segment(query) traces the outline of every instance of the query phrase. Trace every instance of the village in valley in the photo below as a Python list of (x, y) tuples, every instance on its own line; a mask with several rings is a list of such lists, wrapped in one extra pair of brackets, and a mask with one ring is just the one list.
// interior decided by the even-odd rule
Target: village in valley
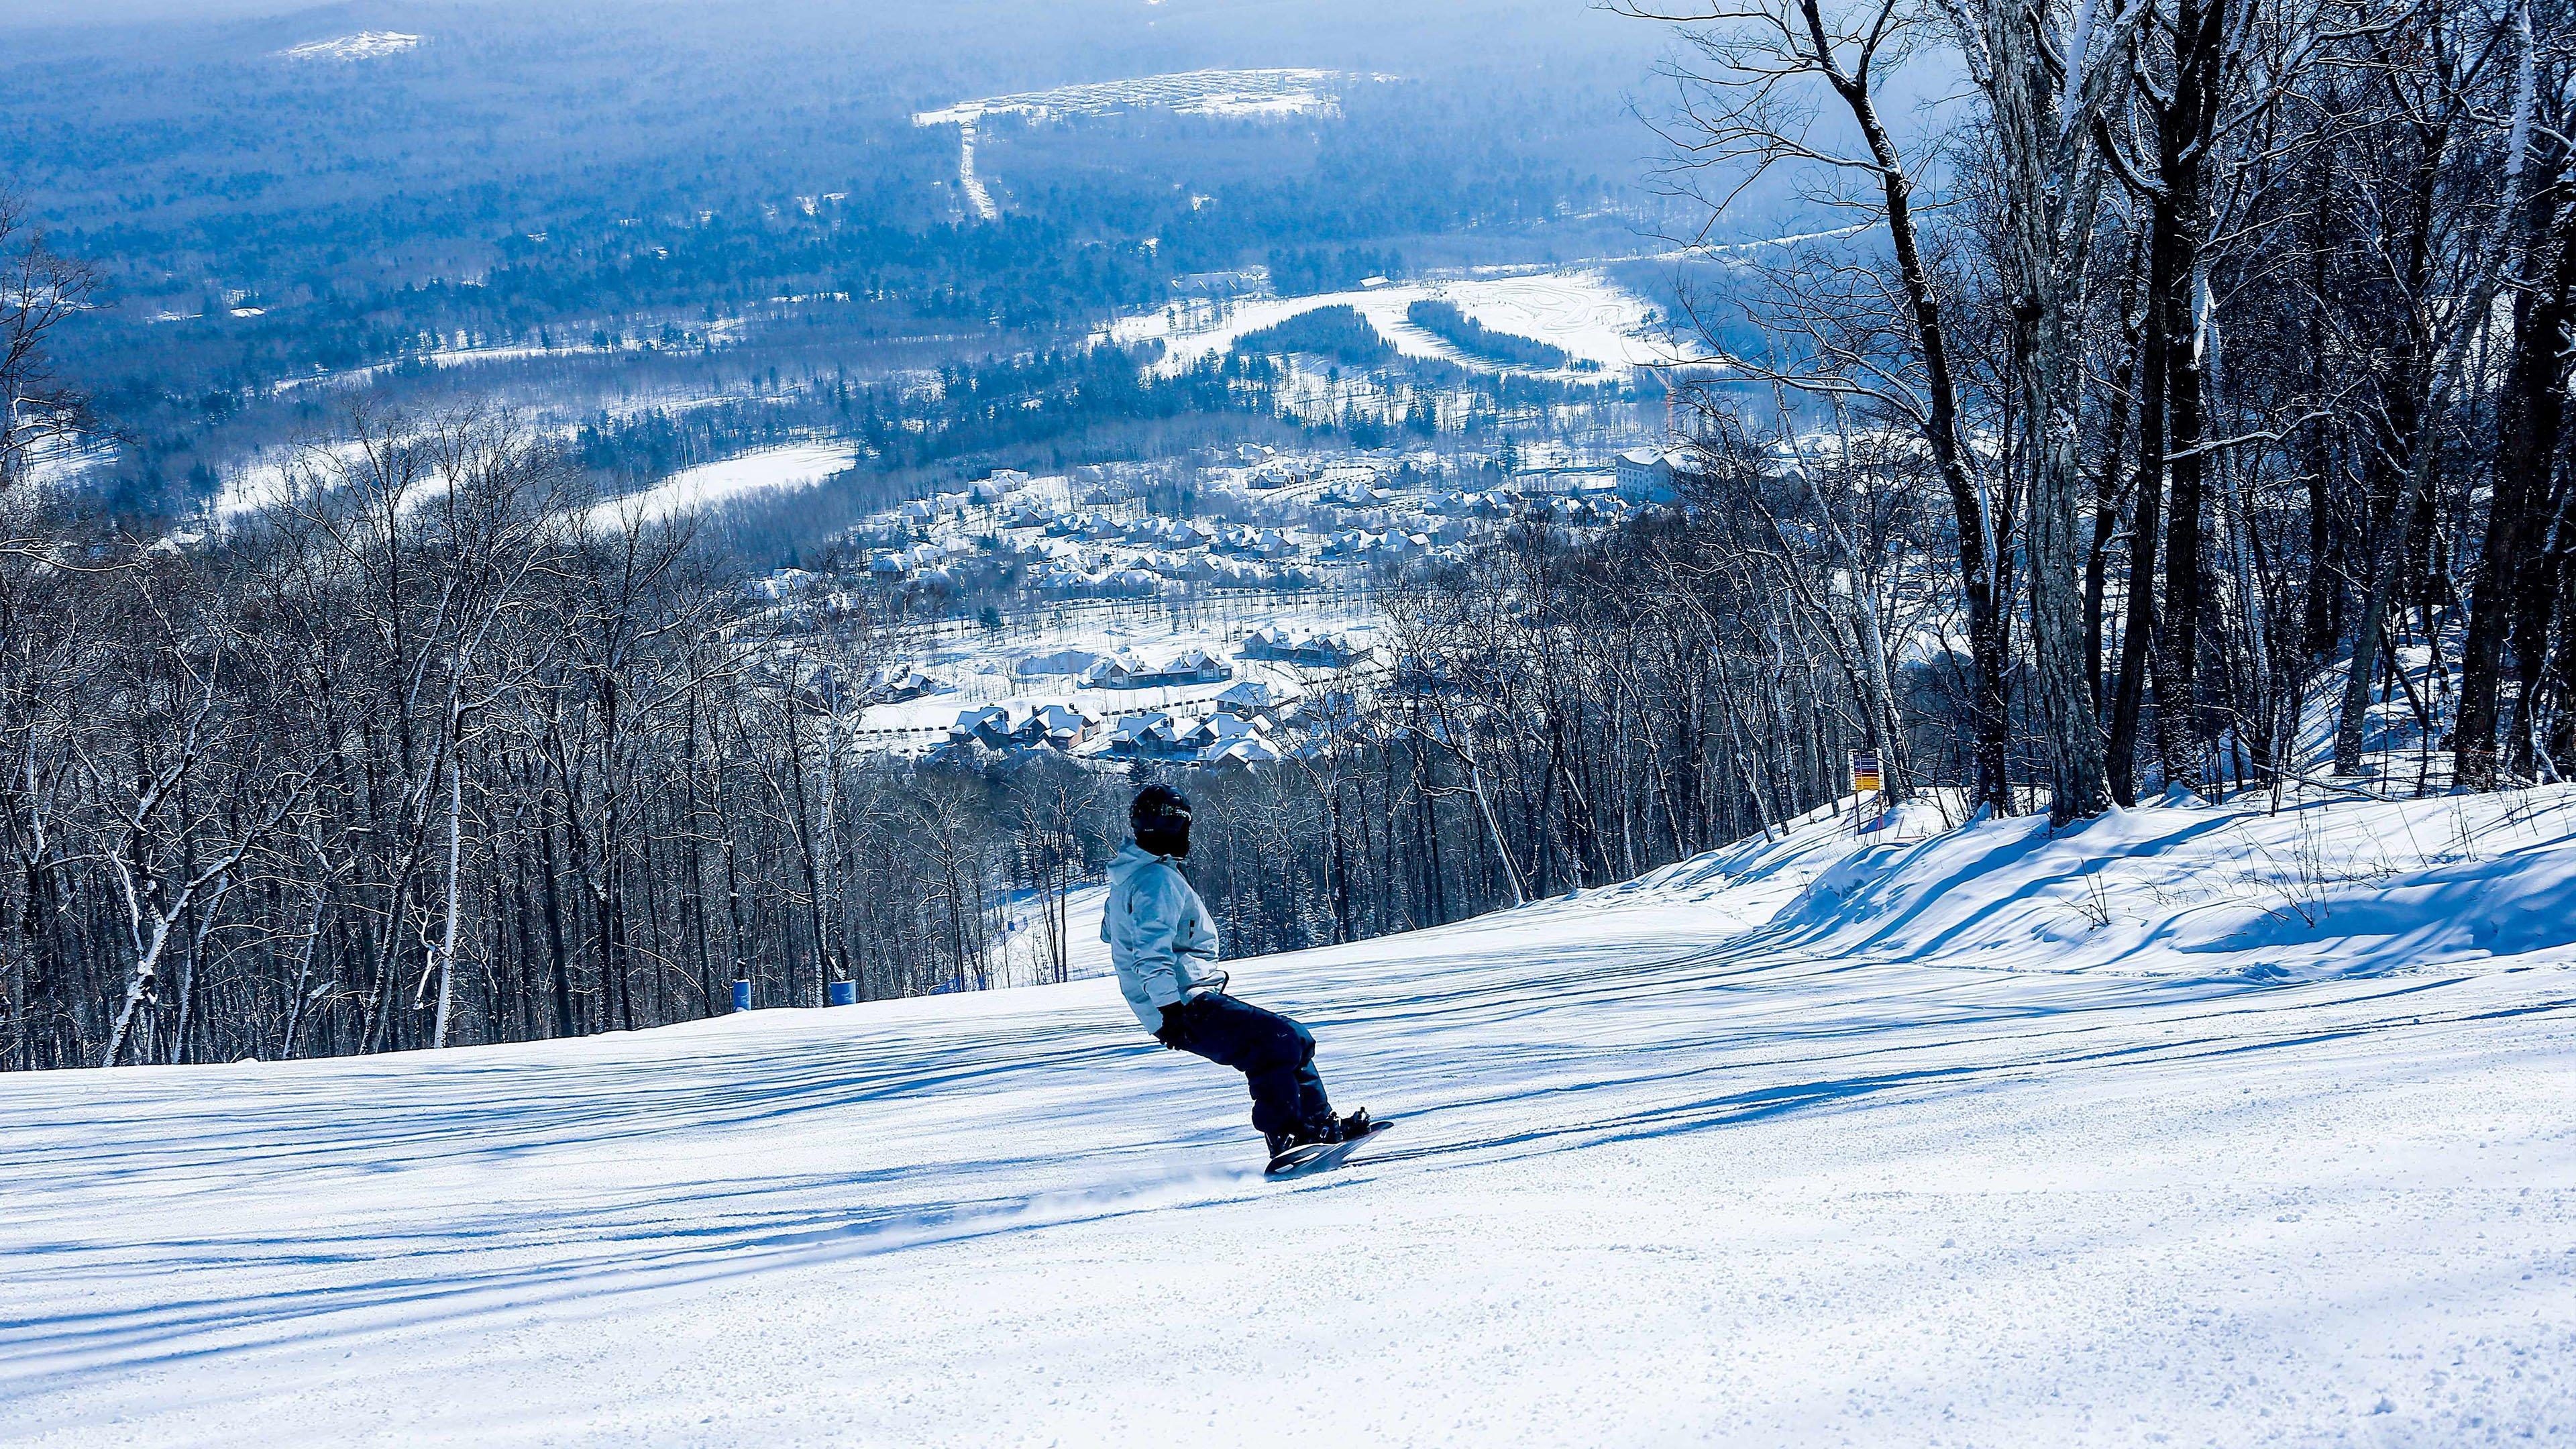
[[(1403, 665), (1378, 605), (1379, 592), (1463, 559), (1479, 542), (1528, 519), (1574, 535), (1595, 533), (1672, 499), (1681, 453), (1642, 444), (1608, 454), (1543, 442), (1490, 454), (1461, 450), (1210, 448), (1185, 458), (1089, 466), (1047, 477), (1011, 469), (882, 511), (851, 532), (847, 565), (831, 570), (780, 569), (750, 586), (781, 631), (778, 668), (795, 673), (823, 707), (850, 718), (849, 747), (862, 754), (971, 760), (1039, 749), (1094, 763), (1256, 768), (1325, 744)], [(819, 643), (847, 635), (850, 620), (868, 621), (864, 668)]]

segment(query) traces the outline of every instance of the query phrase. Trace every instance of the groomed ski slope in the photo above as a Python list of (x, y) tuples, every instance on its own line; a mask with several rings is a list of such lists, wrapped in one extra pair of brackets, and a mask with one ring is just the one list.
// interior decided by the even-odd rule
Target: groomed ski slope
[(1146, 1041), (1104, 981), (825, 1011), (771, 1012), (636, 1035), (367, 1060), (0, 1077), (0, 1439), (15, 1444), (1663, 1445), (2442, 1445), (2567, 1441), (2576, 1415), (2576, 796), (2554, 792), (2486, 800), (2123, 813), (2063, 840), (2012, 820), (1854, 852), (1847, 821), (1822, 820), (1615, 888), (1412, 936), (1235, 965), (1238, 990), (1310, 1020), (1339, 1100), (1404, 1118), (1369, 1159), (1290, 1187), (1262, 1182), (1235, 1077)]

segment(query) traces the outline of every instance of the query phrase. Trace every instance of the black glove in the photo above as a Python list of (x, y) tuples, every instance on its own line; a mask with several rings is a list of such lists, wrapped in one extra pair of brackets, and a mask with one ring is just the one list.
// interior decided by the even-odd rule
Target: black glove
[(1153, 1033), (1154, 1037), (1169, 1049), (1182, 1050), (1185, 1033), (1184, 1011), (1186, 1001), (1161, 1008), (1162, 1026)]

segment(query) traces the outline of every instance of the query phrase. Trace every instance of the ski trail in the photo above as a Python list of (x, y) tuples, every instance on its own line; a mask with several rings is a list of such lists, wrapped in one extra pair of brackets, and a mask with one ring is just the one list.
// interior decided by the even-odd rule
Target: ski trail
[[(21, 1445), (1029, 1443), (1828, 1444), (1921, 1438), (1890, 1427), (1936, 1425), (1944, 1443), (2440, 1443), (2576, 1436), (2575, 972), (2538, 873), (2573, 849), (2546, 829), (2442, 869), (2506, 894), (2442, 899), (2497, 957), (2427, 934), (2394, 966), (2389, 922), (2329, 898), (2223, 921), (2175, 884), (2118, 897), (2155, 920), (2078, 928), (2053, 896), (2090, 868), (2141, 884), (2234, 857), (2209, 812), (2138, 811), (2079, 842), (2003, 821), (1864, 857), (1829, 820), (1620, 887), (1405, 936), (1229, 964), (1239, 993), (1308, 1022), (1337, 1108), (1371, 1107), (1406, 1134), (1312, 1178), (1266, 1181), (1239, 1077), (1143, 1039), (1107, 981), (729, 1018), (643, 1033), (364, 1059), (0, 1076), (0, 1444)], [(2460, 807), (2429, 803), (2337, 810), (2357, 847)], [(2251, 975), (2294, 943), (2371, 969)]]
[(985, 222), (998, 221), (998, 209), (977, 170), (976, 161), (978, 134), (976, 121), (969, 119), (960, 123), (960, 187), (975, 218)]

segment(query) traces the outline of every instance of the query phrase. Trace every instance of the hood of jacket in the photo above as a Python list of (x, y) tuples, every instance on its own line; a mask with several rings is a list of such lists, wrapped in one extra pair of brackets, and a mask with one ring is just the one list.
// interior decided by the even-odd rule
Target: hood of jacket
[(1122, 846), (1111, 862), (1107, 870), (1108, 882), (1113, 890), (1131, 886), (1136, 872), (1159, 863), (1168, 863), (1167, 858), (1148, 852), (1131, 840)]
[(1161, 1025), (1161, 1009), (1223, 980), (1215, 965), (1222, 948), (1200, 897), (1174, 863), (1131, 842), (1121, 848), (1108, 869), (1109, 887), (1103, 909), (1101, 939), (1107, 943), (1122, 993), (1140, 1023), (1150, 1032)]

